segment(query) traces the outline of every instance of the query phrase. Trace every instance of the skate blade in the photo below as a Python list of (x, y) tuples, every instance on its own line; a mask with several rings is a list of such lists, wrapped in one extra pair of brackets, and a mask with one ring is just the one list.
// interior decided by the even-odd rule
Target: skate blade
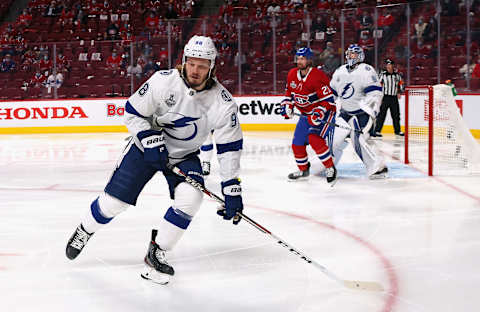
[(170, 279), (170, 275), (159, 272), (154, 269), (150, 267), (146, 266), (144, 272), (141, 273), (141, 277), (147, 280), (149, 280), (153, 282), (158, 284), (165, 285), (169, 283)]
[(385, 173), (381, 173), (383, 174), (379, 174), (375, 175), (376, 174), (369, 176), (370, 181), (371, 180), (376, 180), (385, 179), (389, 176)]
[(304, 177), (293, 179), (291, 179), (287, 177), (287, 181), (289, 182), (293, 182), (306, 181), (310, 178), (308, 177)]

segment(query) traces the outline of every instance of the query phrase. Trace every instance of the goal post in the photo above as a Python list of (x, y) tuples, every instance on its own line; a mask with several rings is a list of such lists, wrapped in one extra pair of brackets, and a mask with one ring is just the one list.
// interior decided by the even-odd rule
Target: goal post
[(440, 174), (445, 175), (459, 175), (480, 173), (480, 147), (470, 132), (461, 115), (453, 96), (452, 89), (449, 85), (422, 85), (420, 86), (406, 86), (405, 91), (405, 150), (404, 160), (406, 164), (411, 163), (427, 171), (429, 176)]

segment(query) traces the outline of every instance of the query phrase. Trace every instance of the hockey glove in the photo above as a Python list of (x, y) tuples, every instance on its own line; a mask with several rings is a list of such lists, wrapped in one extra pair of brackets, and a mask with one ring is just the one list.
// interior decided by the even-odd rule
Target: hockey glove
[(280, 112), (282, 116), (286, 119), (288, 119), (292, 118), (293, 114), (293, 110), (294, 106), (289, 99), (284, 99), (281, 103), (281, 108)]
[(141, 143), (144, 148), (144, 160), (152, 166), (157, 169), (163, 171), (166, 169), (166, 165), (168, 162), (168, 152), (165, 143), (162, 131), (148, 130), (138, 132), (137, 136)]
[(313, 109), (312, 114), (308, 116), (308, 123), (313, 126), (317, 126), (323, 123), (322, 122), (322, 121), (325, 117), (325, 109), (324, 109), (320, 107), (317, 107)]
[(222, 189), (222, 193), (225, 199), (225, 205), (223, 209), (217, 210), (217, 214), (221, 216), (226, 220), (229, 220), (233, 218), (233, 224), (238, 224), (240, 221), (240, 217), (236, 216), (237, 212), (242, 212), (243, 208), (243, 203), (241, 195), (241, 188), (239, 179), (232, 179), (221, 183)]

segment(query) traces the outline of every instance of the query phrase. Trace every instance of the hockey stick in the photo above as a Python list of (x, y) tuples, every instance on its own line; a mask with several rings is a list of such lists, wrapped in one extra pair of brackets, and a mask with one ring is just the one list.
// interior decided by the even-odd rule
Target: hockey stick
[[(312, 264), (330, 278), (346, 287), (351, 289), (373, 291), (383, 291), (384, 289), (382, 285), (376, 282), (368, 281), (362, 281), (344, 280), (338, 277), (323, 266), (286, 242), (252, 219), (240, 212), (236, 214), (260, 231), (268, 235), (276, 241), (280, 245), (299, 257), (307, 263)], [(225, 203), (223, 199), (210, 191), (192, 178), (187, 175), (177, 167), (167, 162), (167, 167), (176, 174), (185, 178), (186, 182), (215, 200), (224, 206)]]
[[(362, 134), (364, 133), (361, 130), (353, 129), (350, 127), (343, 126), (338, 124), (322, 120), (318, 120), (322, 123), (332, 126), (347, 130), (352, 131), (352, 130), (357, 133)], [(294, 115), (297, 116), (305, 116), (301, 114), (295, 112)]]

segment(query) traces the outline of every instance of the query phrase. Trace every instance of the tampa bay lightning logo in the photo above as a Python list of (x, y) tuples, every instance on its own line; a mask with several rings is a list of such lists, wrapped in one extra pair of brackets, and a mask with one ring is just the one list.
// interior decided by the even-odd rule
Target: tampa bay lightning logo
[(353, 87), (351, 82), (346, 84), (341, 94), (341, 96), (343, 99), (347, 99), (351, 97), (352, 97), (355, 92), (355, 91), (354, 87)]
[(166, 122), (162, 122), (157, 119), (157, 124), (164, 129), (164, 133), (169, 137), (177, 140), (186, 141), (193, 139), (197, 135), (198, 131), (197, 125), (195, 121), (201, 118), (190, 117), (179, 114), (175, 114), (181, 116), (181, 117), (175, 120), (170, 121)]

